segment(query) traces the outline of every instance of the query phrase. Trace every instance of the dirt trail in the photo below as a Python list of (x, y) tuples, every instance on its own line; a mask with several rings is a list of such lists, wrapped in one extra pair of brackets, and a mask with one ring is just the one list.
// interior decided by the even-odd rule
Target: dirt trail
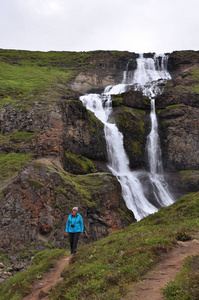
[(47, 300), (50, 298), (47, 296), (47, 292), (51, 289), (52, 289), (55, 284), (61, 280), (61, 273), (64, 268), (65, 267), (69, 264), (70, 258), (71, 260), (72, 255), (67, 255), (57, 262), (56, 266), (51, 271), (44, 275), (44, 276), (41, 280), (36, 282), (33, 286), (31, 294), (30, 294), (21, 300), (34, 300), (43, 299)]
[[(170, 252), (164, 255), (161, 262), (158, 264), (154, 270), (150, 270), (145, 276), (144, 279), (135, 286), (132, 292), (131, 292), (122, 300), (164, 300), (162, 293), (162, 290), (169, 281), (174, 279), (175, 275), (181, 271), (183, 264), (183, 260), (189, 255), (194, 255), (199, 254), (199, 242), (198, 238), (190, 241), (184, 242), (178, 242), (177, 246)], [(61, 280), (61, 273), (64, 267), (68, 265), (72, 255), (69, 255), (62, 258), (53, 269), (44, 276), (42, 280), (36, 282), (32, 289), (32, 293), (21, 300), (37, 300), (42, 299), (49, 300), (47, 293), (55, 284)]]
[(158, 264), (154, 270), (151, 270), (147, 273), (142, 281), (135, 285), (133, 292), (129, 293), (125, 299), (126, 300), (164, 300), (163, 293), (162, 295), (162, 290), (169, 281), (173, 280), (175, 276), (181, 271), (183, 264), (183, 260), (189, 255), (194, 255), (199, 254), (199, 239), (195, 239), (190, 241), (184, 242), (178, 242), (177, 247), (170, 252), (165, 255), (162, 261)]

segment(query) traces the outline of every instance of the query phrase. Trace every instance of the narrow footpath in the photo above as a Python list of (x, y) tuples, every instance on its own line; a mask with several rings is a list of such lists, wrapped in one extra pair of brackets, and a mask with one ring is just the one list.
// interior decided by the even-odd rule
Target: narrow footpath
[[(195, 255), (199, 254), (199, 234), (196, 238), (190, 241), (182, 242), (178, 242), (176, 247), (171, 251), (163, 255), (162, 259), (154, 269), (149, 271), (145, 276), (142, 281), (138, 283), (134, 286), (133, 291), (128, 294), (123, 300), (164, 300), (162, 290), (169, 281), (173, 280), (175, 276), (181, 271), (183, 266), (183, 262), (186, 257), (190, 255)], [(59, 260), (54, 268), (49, 272), (45, 274), (42, 280), (38, 281), (34, 284), (32, 288), (32, 292), (21, 300), (38, 300), (40, 299), (49, 300), (48, 293), (53, 287), (56, 283), (62, 280), (61, 273), (64, 267), (68, 265), (72, 255), (68, 255)]]
[(35, 300), (42, 299), (49, 300), (48, 293), (48, 291), (50, 291), (56, 283), (62, 280), (61, 275), (62, 272), (64, 268), (68, 265), (72, 255), (67, 255), (58, 261), (55, 267), (49, 272), (45, 274), (43, 278), (35, 283), (32, 288), (32, 292), (29, 295), (22, 299), (23, 300)]
[(195, 255), (199, 254), (199, 239), (192, 239), (194, 240), (183, 242), (178, 242), (177, 246), (169, 253), (165, 254), (161, 262), (157, 265), (155, 269), (149, 271), (145, 276), (142, 281), (135, 285), (133, 292), (130, 293), (123, 299), (128, 300), (164, 300), (162, 290), (166, 285), (169, 282), (174, 279), (175, 276), (181, 271), (183, 266), (183, 262), (186, 257), (190, 255)]

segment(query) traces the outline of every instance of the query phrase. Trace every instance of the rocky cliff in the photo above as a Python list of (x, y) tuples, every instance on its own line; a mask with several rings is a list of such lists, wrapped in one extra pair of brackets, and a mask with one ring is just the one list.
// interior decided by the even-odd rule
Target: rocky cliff
[[(135, 70), (138, 54), (125, 52), (109, 51), (100, 51), (84, 53), (66, 52), (52, 52), (46, 53), (9, 50), (0, 50), (0, 63), (2, 68), (0, 88), (1, 105), (0, 116), (0, 163), (1, 167), (0, 184), (0, 249), (19, 251), (22, 247), (39, 250), (49, 247), (62, 247), (67, 245), (63, 235), (66, 218), (74, 205), (78, 205), (85, 222), (85, 236), (81, 242), (85, 243), (102, 238), (112, 231), (123, 228), (135, 220), (132, 212), (127, 209), (122, 197), (119, 183), (108, 171), (106, 165), (107, 155), (102, 123), (90, 112), (86, 110), (79, 99), (80, 94), (90, 91), (102, 91), (105, 86), (120, 83), (128, 61), (130, 70)], [(199, 178), (199, 121), (199, 53), (192, 51), (186, 52), (173, 52), (169, 57), (169, 69), (173, 78), (167, 82), (163, 94), (157, 97), (156, 102), (158, 116), (164, 167), (167, 174), (167, 179), (176, 195), (198, 190)], [(113, 112), (110, 117), (110, 122), (113, 118), (124, 137), (124, 146), (130, 160), (130, 168), (147, 168), (145, 143), (150, 129), (149, 111), (151, 102), (139, 92), (131, 90), (126, 93), (113, 97)], [(149, 57), (154, 54), (144, 54)]]

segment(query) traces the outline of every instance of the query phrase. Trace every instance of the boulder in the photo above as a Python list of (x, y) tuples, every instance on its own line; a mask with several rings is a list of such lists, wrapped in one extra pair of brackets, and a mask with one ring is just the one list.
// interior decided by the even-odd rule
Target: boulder
[(130, 90), (126, 92), (119, 95), (114, 95), (112, 96), (113, 106), (117, 106), (122, 105), (129, 107), (145, 110), (150, 110), (150, 99), (142, 94), (140, 91), (135, 91), (134, 89), (130, 89)]

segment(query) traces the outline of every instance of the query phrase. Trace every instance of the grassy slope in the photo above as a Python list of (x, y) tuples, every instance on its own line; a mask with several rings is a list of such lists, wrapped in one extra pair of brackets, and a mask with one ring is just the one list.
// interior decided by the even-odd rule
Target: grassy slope
[(13, 103), (17, 101), (23, 100), (23, 98), (33, 94), (34, 95), (33, 100), (38, 95), (47, 93), (48, 94), (62, 91), (67, 92), (67, 83), (75, 76), (77, 71), (81, 70), (86, 65), (86, 59), (92, 55), (92, 53), (59, 52), (46, 52), (48, 53), (40, 52), (22, 51), (12, 50), (0, 50), (0, 109), (6, 103)]
[(115, 232), (106, 238), (98, 242), (85, 246), (80, 249), (78, 254), (68, 268), (63, 272), (64, 280), (56, 289), (53, 293), (51, 299), (118, 299), (128, 291), (130, 285), (138, 281), (143, 274), (157, 262), (162, 252), (169, 250), (175, 245), (177, 239), (186, 240), (190, 234), (194, 236), (194, 231), (199, 231), (199, 223), (198, 219), (199, 209), (199, 192), (197, 193), (188, 195), (183, 197), (178, 201), (169, 207), (160, 209), (159, 212), (144, 219), (141, 222), (133, 224), (125, 230)]
[(8, 153), (10, 154), (0, 154), (0, 171), (1, 169), (0, 176), (0, 184), (1, 184), (7, 179), (10, 177), (14, 176), (21, 167), (27, 162), (31, 160), (32, 155), (30, 154)]
[[(162, 253), (168, 251), (174, 247), (178, 239), (185, 240), (194, 235), (194, 231), (199, 231), (199, 223), (198, 219), (199, 211), (199, 192), (183, 197), (168, 208), (162, 208), (156, 213), (148, 217), (137, 223), (133, 224), (124, 230), (114, 232), (106, 238), (94, 243), (81, 247), (69, 266), (63, 272), (64, 279), (51, 294), (51, 299), (118, 299), (126, 294), (139, 279), (151, 268), (157, 263)], [(20, 279), (15, 277), (3, 284), (0, 290), (5, 292), (7, 286), (11, 286), (9, 294), (12, 295), (9, 299), (18, 299), (14, 295), (23, 291), (29, 291), (30, 283), (27, 283), (27, 272), (20, 274)], [(12, 282), (16, 282), (18, 289), (13, 286)], [(193, 299), (191, 298), (181, 298), (184, 299)], [(24, 283), (27, 287), (25, 290)], [(167, 298), (170, 299), (178, 299), (176, 298)], [(8, 299), (6, 297), (1, 299)]]
[(32, 267), (23, 272), (17, 274), (9, 280), (4, 283), (5, 284), (0, 285), (0, 300), (9, 300), (13, 299), (14, 300), (21, 299), (30, 292), (31, 288), (31, 286), (36, 280), (41, 279), (43, 274), (47, 271), (54, 266), (55, 262), (61, 257), (67, 254), (65, 250), (63, 249), (54, 249), (52, 250), (46, 250), (35, 255), (32, 262)]

